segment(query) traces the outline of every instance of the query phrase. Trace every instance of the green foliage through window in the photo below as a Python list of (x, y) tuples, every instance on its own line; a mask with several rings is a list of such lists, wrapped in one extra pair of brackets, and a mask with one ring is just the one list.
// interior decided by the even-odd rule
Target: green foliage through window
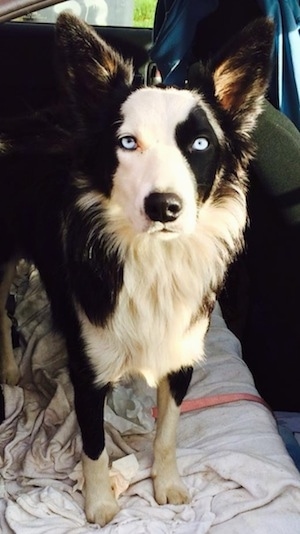
[(147, 27), (152, 28), (153, 26), (155, 9), (157, 0), (134, 0), (134, 27)]

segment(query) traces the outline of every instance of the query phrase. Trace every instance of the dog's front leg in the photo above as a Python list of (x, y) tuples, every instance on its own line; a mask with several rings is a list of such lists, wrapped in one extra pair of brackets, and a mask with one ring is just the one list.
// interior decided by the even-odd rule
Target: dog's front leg
[(111, 484), (109, 474), (109, 459), (105, 447), (104, 426), (103, 419), (104, 405), (105, 399), (109, 386), (97, 387), (90, 381), (85, 378), (86, 372), (84, 371), (71, 375), (74, 387), (75, 397), (75, 405), (76, 413), (82, 436), (83, 448), (82, 461), (85, 484), (85, 509), (87, 520), (93, 523), (103, 526), (112, 520), (114, 516), (118, 513), (119, 509)]
[(186, 488), (180, 478), (177, 467), (176, 456), (176, 436), (177, 424), (180, 412), (180, 406), (189, 385), (192, 374), (192, 368), (186, 368), (171, 374), (160, 382), (158, 389), (158, 415), (156, 435), (154, 445), (154, 461), (152, 471), (155, 499), (160, 504), (181, 504), (189, 502), (189, 496)]

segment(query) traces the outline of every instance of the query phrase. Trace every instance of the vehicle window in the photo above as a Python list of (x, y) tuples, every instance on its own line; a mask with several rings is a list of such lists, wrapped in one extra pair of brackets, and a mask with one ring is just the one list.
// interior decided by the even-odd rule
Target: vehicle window
[(132, 27), (153, 28), (154, 14), (157, 0), (66, 0), (55, 5), (39, 10), (18, 18), (17, 21), (26, 21), (46, 23), (54, 23), (59, 13), (64, 10), (68, 9), (90, 24), (105, 26), (119, 26)]

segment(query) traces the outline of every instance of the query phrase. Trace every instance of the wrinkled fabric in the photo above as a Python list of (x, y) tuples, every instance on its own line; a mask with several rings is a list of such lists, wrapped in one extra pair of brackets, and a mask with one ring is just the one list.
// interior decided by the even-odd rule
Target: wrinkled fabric
[[(116, 461), (111, 472), (122, 493), (119, 498), (121, 510), (109, 525), (100, 530), (105, 534), (169, 533), (184, 534), (231, 534), (235, 532), (246, 534), (294, 534), (300, 531), (300, 477), (277, 431), (276, 423), (270, 411), (262, 405), (254, 402), (241, 401), (182, 414), (179, 422), (177, 448), (178, 468), (191, 496), (191, 504), (159, 506), (154, 499), (151, 477), (152, 450), (155, 424), (150, 418), (151, 408), (156, 402), (155, 392), (139, 381), (130, 385), (130, 397), (123, 384), (108, 401), (108, 408), (105, 413), (106, 445), (112, 460), (122, 459), (121, 464)], [(82, 468), (80, 458), (82, 445), (73, 405), (73, 392), (67, 372), (65, 346), (60, 336), (52, 331), (48, 302), (35, 272), (31, 272), (17, 287), (17, 305), (16, 316), (23, 339), (21, 348), (16, 350), (16, 356), (20, 364), (22, 379), (17, 387), (3, 386), (6, 418), (0, 428), (0, 531), (4, 534), (72, 534), (87, 534), (101, 528), (86, 522), (84, 511)], [(217, 304), (206, 340), (206, 361), (196, 369), (187, 398), (192, 399), (220, 394), (239, 392), (257, 394), (251, 374), (241, 358), (240, 343), (227, 328)]]

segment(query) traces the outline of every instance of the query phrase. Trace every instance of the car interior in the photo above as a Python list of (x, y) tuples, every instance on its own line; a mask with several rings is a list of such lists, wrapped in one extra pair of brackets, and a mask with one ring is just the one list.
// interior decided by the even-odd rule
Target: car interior
[[(193, 517), (180, 512), (179, 517), (173, 510), (152, 516), (151, 498), (139, 505), (137, 501), (144, 494), (139, 490), (143, 476), (137, 474), (122, 498), (133, 515), (120, 515), (115, 524), (122, 533), (132, 532), (139, 525), (142, 533), (148, 524), (151, 532), (197, 532), (215, 534), (241, 532), (294, 534), (300, 531), (300, 398), (299, 375), (300, 339), (299, 312), (300, 290), (300, 135), (298, 126), (282, 113), (282, 121), (277, 123), (278, 102), (271, 90), (266, 99), (271, 106), (270, 122), (259, 122), (257, 132), (257, 156), (251, 165), (248, 204), (249, 216), (245, 251), (231, 267), (219, 300), (220, 309), (212, 323), (212, 331), (219, 332), (216, 340), (210, 332), (208, 352), (219, 349), (234, 352), (234, 361), (239, 360), (239, 367), (236, 373), (251, 391), (257, 392), (269, 406), (268, 415), (261, 419), (264, 408), (259, 406), (227, 414), (232, 407), (208, 408), (205, 413), (189, 415), (182, 427), (193, 444), (197, 442), (187, 427), (197, 429), (212, 417), (219, 430), (213, 438), (216, 442), (223, 424), (233, 425), (233, 418), (244, 429), (239, 432), (244, 446), (233, 454), (241, 459), (243, 454), (258, 458), (259, 452), (251, 448), (254, 441), (261, 453), (260, 464), (255, 464), (254, 475), (247, 474), (241, 483), (228, 472), (228, 480), (235, 480), (232, 486), (226, 481), (226, 468), (210, 479), (224, 499), (219, 509), (212, 495), (209, 520), (205, 508), (193, 508)], [(136, 86), (157, 84), (159, 74), (158, 67), (151, 55), (153, 43), (172, 7), (172, 2), (152, 2), (152, 24), (145, 27), (128, 23), (128, 14), (134, 3), (130, 0), (119, 1), (99, 0), (102, 14), (89, 18), (86, 10), (94, 8), (98, 1), (77, 0), (64, 2), (28, 1), (1, 1), (0, 10), (0, 120), (31, 112), (55, 104), (59, 97), (59, 93), (54, 63), (54, 22), (58, 12), (66, 7), (82, 12), (103, 38), (125, 57), (133, 59)], [(43, 465), (42, 453), (36, 461), (33, 451), (32, 437), (39, 435), (33, 426), (26, 438), (31, 456), (21, 462), (14, 460), (13, 450), (9, 453), (9, 436), (16, 438), (17, 428), (21, 433), (22, 411), (27, 394), (22, 385), (15, 387), (3, 386), (2, 410), (5, 416), (2, 440), (0, 427), (0, 474), (8, 489), (0, 493), (2, 516), (0, 526), (3, 532), (30, 532), (30, 515), (37, 532), (44, 532), (45, 524), (54, 525), (57, 518), (62, 532), (90, 531), (81, 513), (81, 478), (72, 464), (73, 481), (58, 465), (60, 460), (55, 456), (56, 471), (50, 475), (46, 469), (44, 477), (38, 474)], [(22, 266), (8, 305), (12, 316), (20, 308), (14, 319), (14, 343), (19, 358), (31, 348), (30, 362), (36, 346), (38, 357), (50, 348), (47, 300), (32, 267)], [(192, 61), (206, 60), (234, 34), (251, 20), (264, 14), (261, 1), (216, 1), (217, 8), (198, 22), (192, 45)], [(145, 396), (145, 406), (139, 409), (146, 416), (137, 433), (137, 423), (124, 419), (119, 433), (124, 441), (112, 447), (120, 457), (135, 448), (128, 436), (128, 429), (143, 436), (151, 429), (146, 408), (149, 398)], [(108, 426), (109, 430), (122, 419), (115, 406), (125, 406), (130, 399), (121, 395), (110, 400)], [(31, 335), (36, 336), (37, 312), (33, 314), (31, 307), (36, 301), (38, 291), (43, 295), (38, 314), (48, 324), (41, 337), (30, 345)], [(230, 498), (238, 488), (247, 491), (248, 499), (240, 497), (244, 504), (230, 514)], [(44, 448), (47, 440), (53, 447), (54, 431), (47, 431), (47, 417), (40, 447)], [(42, 355), (39, 376), (44, 389), (55, 389), (51, 380), (47, 386), (42, 369), (46, 362)], [(226, 385), (226, 372), (219, 380), (221, 393), (228, 393), (232, 385), (232, 376)], [(266, 488), (267, 499), (254, 490), (255, 476)], [(80, 447), (79, 438), (72, 435), (73, 445), (68, 444), (68, 456), (72, 447)], [(121, 21), (121, 25), (113, 24), (113, 11)], [(29, 319), (24, 313), (34, 316), (32, 326), (28, 327)], [(198, 527), (205, 515), (208, 527)], [(192, 478), (188, 460), (183, 466)], [(55, 378), (59, 375), (57, 361), (54, 366)], [(47, 402), (43, 401), (41, 407), (44, 417)], [(300, 13), (299, 2), (290, 2)], [(55, 354), (62, 348), (56, 339)], [(211, 360), (222, 366), (216, 354)], [(237, 427), (234, 442), (238, 441), (239, 431)], [(207, 460), (211, 474), (214, 465)], [(21, 503), (21, 497), (27, 498), (27, 505)], [(254, 486), (247, 487), (247, 476)], [(62, 478), (64, 484), (59, 498), (60, 485)], [(112, 532), (109, 525), (102, 532)], [(214, 385), (209, 392), (218, 393)], [(108, 439), (114, 442), (113, 431)], [(255, 408), (260, 412), (249, 414)], [(50, 503), (46, 513), (43, 507)], [(278, 126), (275, 132), (273, 119)], [(28, 376), (35, 373), (33, 367)]]

